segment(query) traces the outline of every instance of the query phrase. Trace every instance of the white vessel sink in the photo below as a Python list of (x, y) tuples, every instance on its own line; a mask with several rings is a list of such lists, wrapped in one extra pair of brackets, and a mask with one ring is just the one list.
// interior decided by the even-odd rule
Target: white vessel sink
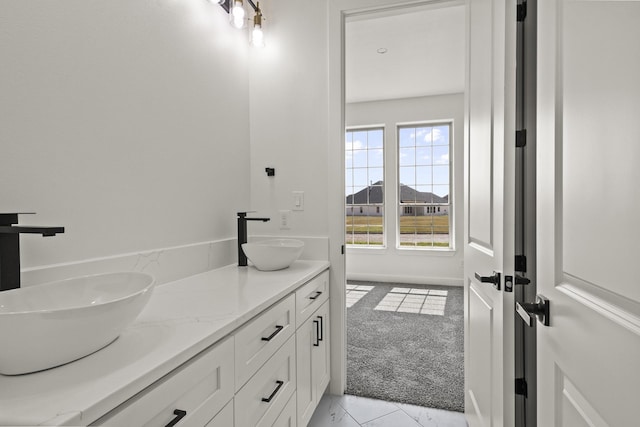
[(299, 258), (304, 248), (304, 242), (293, 239), (273, 239), (241, 244), (247, 257), (258, 270), (267, 271), (279, 270), (289, 267), (293, 262)]
[(80, 277), (0, 292), (0, 374), (9, 375), (25, 374), (50, 368), (70, 362), (90, 354), (106, 346), (115, 340), (124, 328), (136, 318), (150, 298), (155, 281), (149, 274), (127, 272), (123, 273), (112, 273)]

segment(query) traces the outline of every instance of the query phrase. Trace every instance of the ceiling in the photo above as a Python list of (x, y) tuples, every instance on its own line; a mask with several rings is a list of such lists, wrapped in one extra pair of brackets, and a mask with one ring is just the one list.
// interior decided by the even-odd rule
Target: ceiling
[[(395, 9), (382, 12), (363, 14), (348, 19), (346, 26), (346, 103), (464, 92), (465, 69), (465, 9), (463, 5), (441, 5)], [(386, 49), (386, 53), (378, 53), (378, 49)]]

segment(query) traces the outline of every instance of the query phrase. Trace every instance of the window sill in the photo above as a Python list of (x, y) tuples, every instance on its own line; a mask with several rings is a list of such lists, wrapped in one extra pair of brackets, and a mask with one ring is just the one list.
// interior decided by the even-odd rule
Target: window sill
[(445, 257), (452, 256), (456, 255), (457, 251), (455, 248), (440, 248), (418, 249), (414, 247), (396, 247), (397, 253), (401, 255), (416, 256), (424, 256), (428, 254), (430, 256), (441, 256)]
[(387, 253), (389, 248), (386, 246), (381, 245), (377, 246), (363, 246), (359, 245), (355, 246), (350, 246), (346, 246), (346, 253), (367, 254), (374, 254), (383, 255)]
[(453, 248), (429, 249), (417, 249), (410, 247), (391, 248), (387, 246), (349, 247), (351, 246), (346, 246), (346, 253), (349, 254), (385, 255), (391, 253), (395, 255), (408, 256), (424, 256), (447, 257), (452, 257), (456, 255), (458, 251)]

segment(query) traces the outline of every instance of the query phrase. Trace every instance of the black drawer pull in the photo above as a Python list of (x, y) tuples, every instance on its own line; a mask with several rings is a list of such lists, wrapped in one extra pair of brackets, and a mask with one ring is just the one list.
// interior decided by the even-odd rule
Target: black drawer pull
[(322, 291), (316, 291), (314, 296), (310, 296), (309, 299), (314, 300), (318, 298), (322, 293)]
[(261, 337), (262, 341), (269, 341), (275, 337), (284, 327), (285, 326), (277, 325), (276, 324), (276, 329), (270, 336), (266, 337)]
[(283, 385), (284, 383), (285, 382), (279, 380), (277, 381), (276, 382), (277, 386), (268, 398), (261, 398), (262, 402), (264, 402), (268, 403), (272, 400)]
[(315, 323), (316, 329), (316, 338), (315, 336), (316, 342), (312, 345), (315, 346), (319, 346), (320, 338), (320, 324), (318, 320), (313, 320), (314, 325)]
[(320, 320), (319, 335), (318, 341), (323, 341), (323, 317), (321, 316), (317, 316)]
[(170, 421), (165, 427), (172, 427), (176, 425), (179, 421), (187, 415), (187, 412), (183, 410), (177, 409), (176, 408), (173, 412), (174, 415), (176, 415), (175, 418)]

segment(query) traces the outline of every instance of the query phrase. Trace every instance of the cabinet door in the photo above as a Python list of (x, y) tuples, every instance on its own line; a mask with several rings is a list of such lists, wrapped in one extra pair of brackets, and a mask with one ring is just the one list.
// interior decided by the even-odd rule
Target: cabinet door
[(312, 359), (311, 363), (313, 367), (313, 385), (315, 389), (316, 406), (321, 398), (329, 382), (330, 376), (330, 358), (329, 333), (330, 329), (329, 324), (329, 305), (326, 301), (311, 318), (318, 322), (318, 328), (319, 334), (317, 343), (319, 344), (312, 348)]
[(329, 382), (329, 363), (330, 359), (329, 352), (329, 305), (327, 301), (306, 320), (296, 332), (297, 348), (297, 421), (300, 426), (307, 425), (311, 418)]
[(300, 326), (296, 332), (297, 394), (297, 424), (303, 427), (307, 425), (314, 411), (316, 404), (316, 389), (313, 385), (313, 379), (312, 350), (317, 342), (317, 334), (316, 330), (319, 326), (319, 322), (313, 317), (308, 319)]

